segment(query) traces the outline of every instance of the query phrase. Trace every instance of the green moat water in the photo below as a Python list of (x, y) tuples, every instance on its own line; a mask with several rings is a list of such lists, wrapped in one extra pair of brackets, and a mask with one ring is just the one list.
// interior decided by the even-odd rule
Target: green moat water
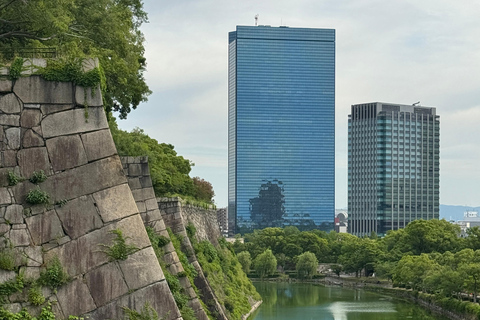
[(263, 303), (250, 319), (259, 320), (354, 320), (395, 320), (399, 319), (424, 320), (449, 320), (447, 318), (434, 314), (413, 303), (407, 302), (383, 295), (362, 290), (337, 287), (326, 287), (314, 284), (296, 283), (256, 282), (254, 284), (263, 299)]

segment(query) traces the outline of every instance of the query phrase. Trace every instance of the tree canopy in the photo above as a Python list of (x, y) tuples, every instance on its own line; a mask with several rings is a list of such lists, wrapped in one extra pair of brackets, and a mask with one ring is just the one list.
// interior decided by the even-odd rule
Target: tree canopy
[(117, 111), (122, 119), (126, 118), (129, 112), (143, 102), (151, 92), (146, 83), (143, 75), (146, 65), (146, 60), (144, 56), (144, 37), (140, 29), (141, 24), (147, 21), (147, 15), (143, 9), (143, 3), (138, 0), (0, 0), (0, 54), (4, 60), (11, 59), (15, 56), (22, 56), (36, 49), (53, 47), (61, 58), (66, 59), (90, 57), (98, 57), (105, 75), (106, 85), (102, 92), (105, 106), (107, 111)]

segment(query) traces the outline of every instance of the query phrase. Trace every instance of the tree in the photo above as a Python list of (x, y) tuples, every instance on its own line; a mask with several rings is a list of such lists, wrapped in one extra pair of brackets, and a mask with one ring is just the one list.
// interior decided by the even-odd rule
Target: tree
[(194, 177), (193, 180), (194, 190), (195, 194), (195, 198), (206, 202), (212, 203), (213, 199), (215, 195), (212, 184), (209, 182), (199, 177)]
[(126, 118), (129, 112), (137, 107), (151, 92), (145, 82), (143, 75), (146, 65), (144, 54), (144, 38), (139, 26), (148, 21), (141, 0), (0, 0), (0, 49), (5, 59), (11, 58), (15, 55), (22, 55), (26, 48), (36, 48), (55, 47), (62, 58), (68, 59), (90, 57), (98, 57), (105, 76), (106, 87), (101, 88), (107, 112), (118, 111), (121, 119)]
[(272, 275), (276, 272), (277, 262), (275, 257), (270, 249), (267, 249), (262, 253), (255, 258), (254, 263), (255, 270), (262, 280), (265, 276)]
[(237, 253), (237, 258), (242, 267), (243, 271), (248, 275), (250, 271), (250, 267), (252, 263), (251, 257), (249, 252), (247, 251), (243, 251), (238, 254)]
[(464, 264), (459, 267), (459, 271), (463, 276), (465, 289), (473, 293), (474, 304), (477, 302), (477, 297), (478, 289), (480, 281), (480, 263), (476, 263), (468, 263)]
[(373, 272), (373, 268), (378, 259), (380, 252), (377, 242), (368, 238), (358, 238), (351, 238), (344, 243), (342, 247), (342, 254), (339, 258), (339, 262), (343, 265), (344, 270), (347, 272), (355, 272), (357, 277), (363, 268), (365, 271), (365, 276)]
[(312, 278), (316, 273), (318, 266), (318, 261), (316, 257), (313, 253), (307, 251), (302, 254), (298, 257), (298, 261), (296, 264), (296, 268), (297, 274), (299, 278)]

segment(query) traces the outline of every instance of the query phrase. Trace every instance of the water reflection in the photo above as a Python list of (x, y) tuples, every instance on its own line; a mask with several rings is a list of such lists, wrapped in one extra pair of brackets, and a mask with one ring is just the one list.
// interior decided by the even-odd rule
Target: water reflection
[(346, 289), (337, 287), (325, 287), (311, 284), (265, 283), (255, 283), (255, 287), (262, 296), (264, 302), (252, 319), (259, 320), (290, 320), (294, 319), (337, 320), (394, 320), (401, 319), (424, 320), (447, 320), (447, 318), (430, 314), (430, 312), (410, 303), (402, 302), (392, 298), (361, 290)]

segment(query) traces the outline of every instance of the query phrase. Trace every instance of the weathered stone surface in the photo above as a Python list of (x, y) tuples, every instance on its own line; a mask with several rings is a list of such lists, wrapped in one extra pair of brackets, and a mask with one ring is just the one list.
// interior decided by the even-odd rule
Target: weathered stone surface
[(32, 109), (25, 109), (21, 114), (21, 121), (20, 123), (22, 127), (27, 128), (31, 128), (39, 125), (41, 120), (41, 114), (40, 110)]
[[(101, 93), (100, 85), (97, 85), (97, 86), (93, 91), (92, 88), (85, 88), (80, 86), (76, 86), (75, 99), (76, 103), (79, 105), (85, 105), (89, 107), (96, 107), (101, 106), (103, 105), (103, 101)], [(85, 102), (85, 98), (86, 96), (86, 100)]]
[(137, 176), (137, 178), (129, 178), (128, 181), (130, 189), (133, 190), (142, 188), (142, 185), (140, 184), (140, 180)]
[[(68, 200), (88, 194), (123, 183), (127, 183), (123, 171), (120, 161), (118, 157), (111, 157), (97, 161), (69, 170), (57, 174), (48, 178), (42, 185), (42, 189), (49, 193), (53, 202), (59, 201), (64, 199)], [(21, 191), (15, 188), (14, 191)], [(17, 194), (14, 194), (17, 199)]]
[(12, 81), (10, 80), (0, 80), (0, 92), (11, 92), (12, 90)]
[(15, 247), (29, 246), (30, 244), (30, 237), (26, 229), (15, 229), (17, 230), (12, 229), (9, 233), (9, 237), (12, 244)]
[(0, 97), (0, 110), (4, 113), (11, 114), (16, 113), (20, 113), (21, 111), (21, 103), (16, 96), (12, 93), (11, 93), (1, 96)]
[(49, 139), (46, 141), (46, 145), (52, 164), (54, 172), (61, 171), (83, 165), (87, 163), (87, 159), (83, 145), (79, 136), (77, 134), (72, 136), (63, 136), (55, 138)]
[(21, 74), (24, 76), (33, 74), (39, 70), (39, 68), (44, 68), (48, 65), (45, 59), (37, 58), (29, 58), (24, 60), (23, 66)]
[(157, 208), (157, 210), (152, 210), (147, 212), (144, 223), (147, 223), (159, 220), (163, 220), (161, 216), (160, 212)]
[(89, 114), (88, 123), (85, 118), (84, 110), (80, 109), (76, 109), (50, 114), (44, 118), (41, 124), (44, 137), (47, 138), (59, 136), (98, 130), (103, 129), (107, 129), (108, 125), (104, 111), (102, 107), (89, 107)]
[(124, 236), (128, 238), (127, 243), (131, 244), (140, 249), (146, 248), (151, 246), (151, 244), (140, 215), (134, 215), (127, 218), (121, 220), (115, 223), (108, 225), (108, 230), (118, 229), (122, 231)]
[(22, 77), (16, 80), (13, 90), (24, 103), (32, 103), (39, 104), (37, 103), (65, 104), (72, 103), (73, 99), (73, 85), (69, 82), (61, 82), (47, 81), (38, 76), (32, 76), (28, 77)]
[[(97, 307), (102, 306), (114, 299), (128, 292), (128, 288), (126, 284), (121, 271), (116, 263), (113, 262), (102, 266), (86, 274), (85, 279)], [(145, 267), (149, 269), (149, 266)]]
[(99, 59), (97, 58), (90, 58), (82, 60), (82, 71), (86, 73), (87, 72), (99, 67)]
[(146, 213), (146, 209), (145, 202), (141, 201), (140, 202), (136, 202), (137, 208), (138, 208), (138, 212), (142, 213)]
[(24, 104), (24, 108), (33, 109), (40, 109), (40, 104)]
[(157, 210), (159, 209), (158, 204), (156, 200), (156, 198), (152, 198), (145, 201), (147, 211), (148, 210)]
[(13, 115), (3, 114), (1, 115), (0, 116), (0, 125), (11, 126), (19, 126), (20, 120), (20, 116), (18, 115)]
[(40, 147), (45, 145), (43, 138), (32, 130), (30, 129), (25, 132), (25, 133), (23, 137), (23, 142), (22, 144), (24, 148), (36, 147)]
[(34, 242), (36, 245), (40, 245), (50, 241), (56, 239), (63, 237), (64, 235), (61, 223), (54, 210), (50, 210), (43, 214), (30, 217), (25, 219)]
[(86, 313), (95, 309), (96, 307), (92, 297), (87, 286), (80, 277), (79, 279), (74, 280), (59, 288), (57, 294), (58, 302), (64, 314), (69, 315), (80, 315)]
[(47, 115), (49, 114), (67, 110), (75, 108), (73, 104), (59, 105), (53, 105), (43, 104), (39, 106), (43, 115)]
[(109, 259), (108, 255), (104, 252), (105, 248), (101, 244), (110, 245), (112, 236), (108, 231), (106, 227), (92, 232), (91, 232), (75, 240), (70, 241), (62, 246), (55, 247), (45, 253), (44, 260), (48, 261), (56, 255), (59, 259), (63, 266), (70, 276), (75, 277), (80, 274), (90, 271), (103, 264), (107, 263)]
[(126, 260), (118, 261), (129, 289), (138, 289), (153, 283), (165, 279), (164, 275), (156, 257), (155, 253), (152, 247), (149, 247), (131, 254)]
[(115, 145), (114, 145), (110, 130), (100, 130), (92, 133), (82, 134), (81, 137), (87, 156), (88, 162), (95, 160), (107, 157), (116, 154), (117, 152)]
[(5, 220), (9, 221), (11, 225), (12, 224), (22, 224), (23, 222), (23, 206), (15, 204), (12, 204), (6, 208), (5, 216)]
[(93, 194), (93, 197), (99, 210), (99, 212), (104, 222), (108, 222), (122, 218), (133, 214), (138, 213), (138, 210), (127, 183), (107, 189), (103, 190)]
[(15, 278), (16, 276), (16, 272), (14, 271), (8, 271), (0, 269), (0, 283), (3, 283), (7, 281)]
[(17, 154), (18, 162), (20, 169), (20, 176), (27, 178), (31, 177), (34, 172), (42, 170), (48, 175), (50, 172), (50, 165), (46, 147), (38, 147), (34, 148), (31, 148), (19, 150)]
[(13, 127), (15, 128), (9, 128), (5, 130), (5, 135), (8, 142), (8, 147), (11, 149), (19, 149), (21, 140), (20, 141), (21, 132), (20, 128)]
[(9, 225), (5, 223), (1, 223), (0, 226), (0, 235), (3, 235), (9, 231), (10, 231), (10, 227)]
[(2, 152), (3, 156), (3, 160), (5, 168), (6, 167), (15, 167), (17, 164), (17, 152), (14, 150), (7, 150)]
[(136, 201), (144, 201), (148, 199), (154, 198), (155, 196), (153, 189), (154, 188), (141, 188), (143, 189), (132, 190), (133, 197), (134, 197)]
[(32, 246), (34, 247), (29, 247), (25, 248), (24, 252), (27, 257), (28, 257), (27, 264), (28, 267), (38, 267), (42, 265), (43, 264), (43, 260), (42, 249), (40, 246)]
[(170, 290), (166, 281), (161, 281), (145, 288), (136, 291), (128, 295), (122, 297), (118, 300), (101, 307), (89, 314), (85, 315), (91, 319), (97, 320), (104, 319), (121, 319), (124, 317), (123, 310), (118, 306), (124, 306), (141, 312), (146, 302), (153, 308), (155, 309), (161, 319), (170, 320), (181, 319), (180, 313), (176, 305)]
[(97, 214), (95, 206), (91, 197), (83, 196), (69, 201), (64, 205), (56, 209), (65, 231), (73, 240), (93, 230), (100, 228), (103, 224), (99, 215)]
[(13, 203), (12, 202), (12, 200), (10, 194), (6, 188), (0, 188), (0, 205), (9, 204)]
[(40, 268), (36, 267), (27, 267), (23, 269), (25, 278), (28, 279), (34, 280), (39, 278), (40, 274)]

